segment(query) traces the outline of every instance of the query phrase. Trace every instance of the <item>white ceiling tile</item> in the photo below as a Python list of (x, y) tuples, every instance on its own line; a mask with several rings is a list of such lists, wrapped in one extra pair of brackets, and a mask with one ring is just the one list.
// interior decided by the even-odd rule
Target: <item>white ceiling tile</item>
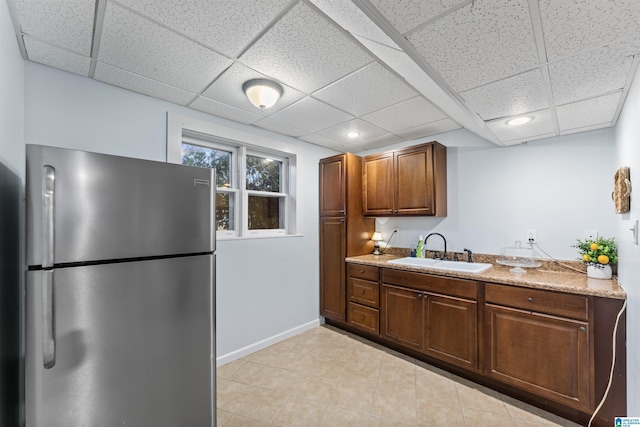
[(177, 0), (118, 0), (124, 4), (137, 11), (228, 56), (233, 57), (239, 54), (287, 4), (290, 0), (264, 0), (251, 2), (232, 0), (193, 0), (189, 1)]
[(253, 79), (269, 79), (268, 77), (253, 70), (241, 64), (236, 62), (219, 77), (202, 95), (208, 98), (254, 113), (267, 116), (303, 98), (305, 94), (283, 84), (283, 92), (282, 96), (274, 106), (263, 111), (252, 105), (249, 101), (242, 89), (242, 85), (247, 81)]
[(549, 65), (550, 76), (555, 104), (563, 104), (622, 89), (625, 85), (633, 63), (633, 55), (640, 53), (640, 43), (633, 43), (630, 39), (601, 48), (586, 52), (580, 55)]
[[(320, 135), (348, 144), (353, 144), (359, 141), (364, 141), (384, 135), (387, 132), (369, 123), (359, 119), (355, 119), (342, 123), (319, 132)], [(361, 135), (355, 138), (351, 138), (346, 135), (350, 132), (357, 132)]]
[(622, 36), (637, 35), (640, 31), (640, 2), (636, 0), (573, 0), (569, 1), (547, 0), (540, 0), (540, 9), (546, 49), (548, 60), (552, 61), (613, 42)]
[(491, 130), (502, 142), (516, 143), (514, 141), (520, 142), (554, 135), (554, 126), (550, 110), (546, 109), (544, 110), (528, 113), (527, 116), (531, 116), (533, 120), (523, 125), (517, 126), (508, 126), (506, 123), (508, 119), (503, 118), (486, 123)]
[(310, 97), (307, 97), (296, 103), (271, 115), (270, 118), (283, 123), (291, 123), (300, 128), (305, 130), (309, 133), (313, 133), (346, 121), (354, 117), (346, 113)]
[(67, 71), (87, 77), (89, 73), (91, 58), (74, 53), (70, 51), (46, 44), (34, 39), (24, 36), (23, 38), (27, 54), (29, 60)]
[(281, 134), (297, 137), (303, 135), (308, 132), (304, 130), (292, 125), (276, 121), (269, 118), (264, 118), (252, 124), (265, 129), (271, 131)]
[(394, 132), (396, 134), (409, 140), (451, 131), (460, 128), (460, 126), (452, 120), (447, 118), (426, 124)]
[(350, 113), (359, 116), (392, 105), (416, 95), (415, 91), (399, 78), (377, 62), (374, 62), (313, 94), (313, 96)]
[(318, 134), (311, 134), (309, 135), (302, 136), (298, 138), (298, 139), (315, 144), (316, 145), (322, 146), (345, 152), (349, 151), (350, 147), (348, 144), (325, 137)]
[(371, 2), (390, 22), (400, 33), (404, 33), (433, 18), (451, 8), (459, 4), (468, 0), (443, 0), (435, 1), (413, 0), (396, 0), (392, 1), (386, 0), (371, 0)]
[(108, 2), (104, 20), (104, 26), (98, 58), (101, 61), (115, 66), (191, 92), (199, 92), (227, 67), (231, 64), (231, 60), (216, 53), (165, 28), (151, 22), (121, 7)]
[(303, 3), (299, 3), (245, 53), (241, 56), (240, 61), (260, 72), (306, 93), (310, 93), (340, 78), (361, 67), (373, 59), (344, 33)]
[(487, 0), (473, 2), (432, 23), (410, 35), (409, 40), (426, 60), (445, 80), (451, 87), (458, 91), (464, 91), (532, 68), (538, 64), (537, 54), (527, 0), (515, 0), (507, 2), (503, 0)]
[(90, 56), (93, 32), (96, 1), (88, 0), (13, 0), (20, 24), (20, 31), (30, 36), (64, 48), (85, 56)]
[(95, 69), (94, 78), (99, 81), (154, 97), (175, 103), (183, 106), (189, 103), (195, 96), (195, 94), (158, 82), (112, 66), (104, 63), (98, 62)]
[(587, 100), (564, 105), (556, 107), (559, 125), (561, 132), (572, 129), (580, 129), (591, 125), (600, 124), (611, 124), (620, 100), (621, 92), (617, 92), (611, 94)]
[(211, 100), (203, 97), (199, 97), (189, 105), (189, 108), (241, 123), (248, 124), (254, 123), (261, 118), (261, 115), (250, 113), (246, 111)]
[(443, 113), (422, 97), (418, 96), (391, 106), (363, 116), (361, 118), (379, 127), (388, 131), (393, 132), (417, 126), (442, 119), (446, 117)]
[(501, 80), (460, 93), (460, 95), (474, 111), (478, 113), (484, 121), (496, 118), (520, 114), (532, 111), (548, 108), (548, 101), (545, 90), (541, 71), (535, 68), (534, 70)]
[(387, 133), (382, 135), (370, 138), (362, 141), (358, 141), (350, 145), (358, 148), (358, 151), (363, 151), (369, 149), (379, 148), (405, 141), (406, 139), (402, 137), (389, 133)]

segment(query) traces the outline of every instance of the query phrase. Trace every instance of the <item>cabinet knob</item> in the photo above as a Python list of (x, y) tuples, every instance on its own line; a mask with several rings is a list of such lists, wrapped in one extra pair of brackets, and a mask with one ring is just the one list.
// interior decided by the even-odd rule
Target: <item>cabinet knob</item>
[(580, 326), (582, 327), (579, 327), (579, 330), (582, 332), (586, 332), (586, 328), (584, 326)]
[(362, 269), (361, 268), (360, 273), (364, 273), (364, 269)]
[(423, 298), (423, 294), (421, 293), (420, 293), (416, 296), (420, 299)]
[(528, 300), (528, 302), (533, 302), (533, 298), (531, 297), (529, 297)]
[(361, 290), (360, 293), (363, 294), (365, 293), (365, 290)]
[(365, 316), (363, 315), (361, 315), (361, 320), (364, 320), (365, 318)]

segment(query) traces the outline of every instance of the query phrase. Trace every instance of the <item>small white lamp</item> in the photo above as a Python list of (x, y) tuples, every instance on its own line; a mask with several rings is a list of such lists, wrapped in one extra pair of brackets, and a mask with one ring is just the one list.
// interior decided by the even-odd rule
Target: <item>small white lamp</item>
[(248, 81), (243, 84), (242, 88), (250, 102), (255, 106), (263, 110), (270, 108), (276, 103), (283, 93), (283, 88), (278, 84), (272, 81), (264, 79), (254, 79)]
[(375, 231), (372, 236), (371, 241), (372, 239), (375, 243), (373, 254), (376, 255), (381, 255), (382, 253), (380, 250), (379, 242), (383, 240), (381, 233), (379, 231)]

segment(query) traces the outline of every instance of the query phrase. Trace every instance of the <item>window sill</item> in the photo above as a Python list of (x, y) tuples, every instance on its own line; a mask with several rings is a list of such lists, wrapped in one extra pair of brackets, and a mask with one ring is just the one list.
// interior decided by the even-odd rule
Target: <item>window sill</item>
[(225, 241), (242, 240), (265, 239), (271, 239), (292, 238), (303, 237), (303, 234), (287, 234), (285, 235), (262, 235), (240, 236), (221, 236), (216, 238), (217, 241)]

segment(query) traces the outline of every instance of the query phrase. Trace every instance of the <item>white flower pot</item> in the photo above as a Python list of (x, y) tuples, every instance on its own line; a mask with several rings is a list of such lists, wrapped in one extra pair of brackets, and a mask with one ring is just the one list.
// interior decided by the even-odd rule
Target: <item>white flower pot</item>
[(603, 265), (601, 269), (590, 264), (587, 268), (587, 276), (591, 278), (600, 279), (612, 279), (612, 270), (610, 265)]

